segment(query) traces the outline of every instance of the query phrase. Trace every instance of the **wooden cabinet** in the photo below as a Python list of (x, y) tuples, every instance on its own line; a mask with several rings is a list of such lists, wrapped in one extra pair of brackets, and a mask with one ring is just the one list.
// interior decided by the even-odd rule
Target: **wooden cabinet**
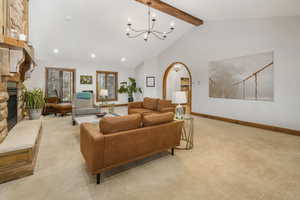
[(190, 104), (190, 88), (191, 90), (190, 85), (190, 78), (185, 77), (181, 77), (180, 88), (181, 86), (181, 91), (185, 91), (186, 92), (186, 96), (188, 100), (188, 104)]

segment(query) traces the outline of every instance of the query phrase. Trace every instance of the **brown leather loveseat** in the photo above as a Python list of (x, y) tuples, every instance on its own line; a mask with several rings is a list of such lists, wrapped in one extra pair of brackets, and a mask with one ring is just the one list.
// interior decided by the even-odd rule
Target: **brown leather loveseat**
[(170, 112), (169, 113), (146, 115), (142, 118), (140, 114), (134, 114), (126, 116), (114, 117), (105, 117), (101, 120), (99, 125), (96, 124), (86, 123), (81, 124), (80, 131), (80, 146), (82, 154), (86, 162), (87, 170), (92, 174), (97, 176), (97, 184), (100, 184), (100, 176), (102, 172), (127, 163), (133, 161), (146, 157), (150, 155), (170, 149), (172, 150), (172, 155), (174, 155), (174, 146), (179, 146), (183, 123), (182, 121), (173, 121), (174, 114)]
[(159, 99), (146, 97), (142, 102), (129, 102), (128, 105), (128, 114), (140, 113), (141, 114), (156, 113), (175, 112), (175, 107), (176, 106), (172, 105), (171, 101), (167, 100), (163, 100)]

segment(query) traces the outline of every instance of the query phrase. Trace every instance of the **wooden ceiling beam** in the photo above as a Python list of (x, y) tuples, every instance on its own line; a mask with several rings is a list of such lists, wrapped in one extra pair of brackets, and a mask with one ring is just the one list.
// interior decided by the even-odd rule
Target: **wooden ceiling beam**
[(182, 20), (187, 22), (196, 26), (199, 26), (203, 24), (203, 20), (202, 20), (191, 15), (164, 2), (159, 0), (135, 0), (146, 5), (148, 5), (150, 1), (151, 2), (150, 7), (151, 7), (165, 13)]

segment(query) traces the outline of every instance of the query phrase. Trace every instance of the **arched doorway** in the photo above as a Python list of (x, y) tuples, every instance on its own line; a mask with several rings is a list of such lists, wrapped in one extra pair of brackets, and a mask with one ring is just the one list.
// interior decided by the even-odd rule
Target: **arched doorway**
[[(172, 100), (172, 92), (177, 90), (186, 91), (187, 93), (187, 99), (188, 101), (186, 105), (186, 112), (189, 113), (191, 112), (192, 98), (192, 77), (191, 73), (189, 69), (184, 63), (180, 62), (175, 62), (170, 65), (169, 65), (164, 74), (163, 81), (163, 99)], [(176, 83), (179, 79), (179, 84), (180, 86), (175, 87), (171, 86), (172, 84), (170, 81), (174, 75), (176, 71)]]

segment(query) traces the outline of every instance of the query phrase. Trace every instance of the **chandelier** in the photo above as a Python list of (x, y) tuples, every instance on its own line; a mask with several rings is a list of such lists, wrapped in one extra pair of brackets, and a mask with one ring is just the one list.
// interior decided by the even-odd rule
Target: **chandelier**
[(148, 9), (148, 25), (147, 29), (140, 29), (142, 30), (134, 29), (132, 26), (131, 20), (129, 17), (127, 25), (126, 34), (128, 38), (136, 38), (143, 35), (144, 37), (144, 41), (146, 41), (146, 43), (151, 35), (152, 35), (161, 40), (165, 40), (166, 39), (168, 34), (172, 33), (175, 28), (175, 23), (173, 22), (170, 23), (170, 26), (169, 31), (165, 32), (162, 32), (154, 29), (155, 25), (156, 20), (157, 21), (155, 12), (151, 15), (150, 5), (151, 7), (151, 1), (149, 1), (148, 3), (147, 1)]

